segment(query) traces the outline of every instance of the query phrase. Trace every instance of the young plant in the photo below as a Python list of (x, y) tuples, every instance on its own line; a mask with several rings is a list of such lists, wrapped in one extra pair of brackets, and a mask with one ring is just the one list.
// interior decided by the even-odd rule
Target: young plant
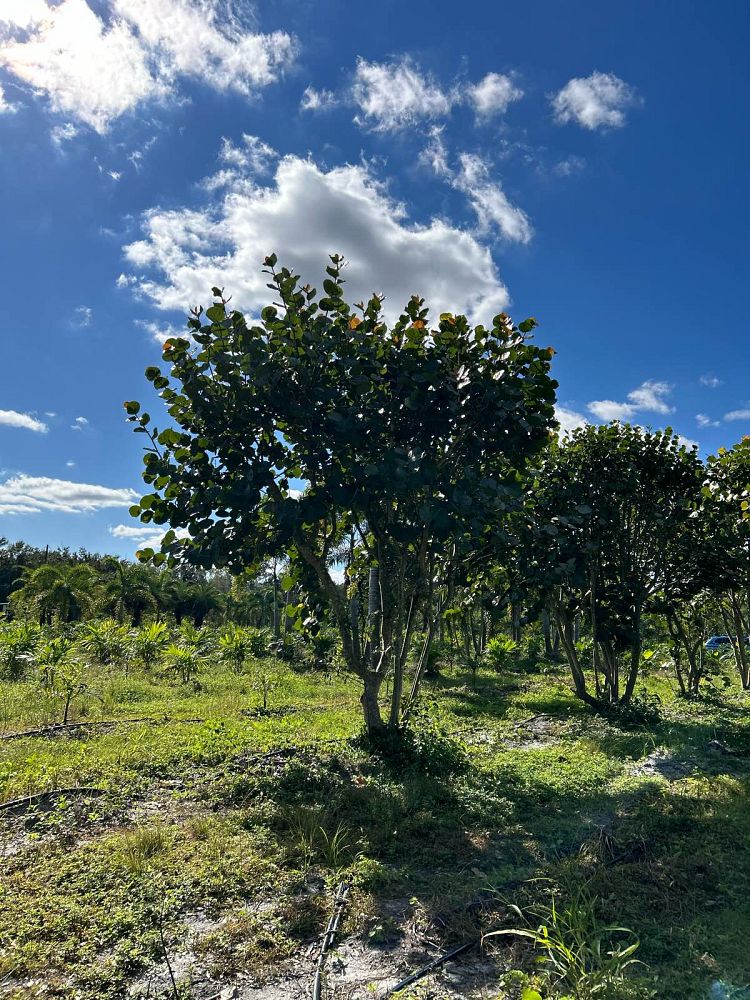
[(186, 684), (196, 679), (203, 661), (199, 651), (195, 647), (172, 644), (165, 650), (164, 659), (167, 670), (180, 680)]
[(41, 636), (41, 629), (34, 623), (19, 621), (0, 626), (0, 675), (14, 681), (21, 677), (27, 664), (32, 657)]
[(142, 626), (134, 633), (130, 640), (131, 652), (143, 665), (147, 670), (152, 668), (160, 659), (169, 642), (169, 631), (166, 623), (156, 620)]
[(628, 928), (603, 924), (597, 915), (596, 898), (590, 895), (586, 886), (580, 886), (572, 891), (564, 905), (557, 902), (555, 890), (550, 893), (550, 902), (529, 907), (525, 913), (515, 903), (509, 906), (523, 922), (532, 925), (523, 928), (494, 931), (485, 936), (516, 936), (528, 939), (540, 953), (550, 984), (558, 988), (573, 991), (577, 1000), (605, 1000), (616, 997), (619, 989), (626, 985), (632, 966), (644, 964), (632, 957), (639, 947), (639, 942)]
[(232, 624), (219, 638), (219, 650), (222, 659), (230, 664), (234, 672), (238, 674), (242, 673), (246, 661), (251, 651), (250, 638), (247, 633), (247, 629)]
[(113, 618), (107, 618), (100, 621), (87, 622), (79, 626), (77, 633), (79, 647), (89, 655), (95, 663), (102, 665), (120, 662), (126, 657), (128, 650), (128, 634), (126, 628)]

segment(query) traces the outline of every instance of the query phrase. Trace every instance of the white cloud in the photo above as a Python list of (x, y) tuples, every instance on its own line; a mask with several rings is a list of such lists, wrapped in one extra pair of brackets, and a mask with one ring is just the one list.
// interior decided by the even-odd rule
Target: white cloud
[(155, 342), (163, 344), (168, 339), (174, 337), (184, 337), (188, 335), (188, 331), (183, 329), (179, 329), (170, 324), (165, 325), (153, 321), (141, 320), (135, 320), (136, 325), (145, 330)]
[(628, 399), (637, 409), (666, 414), (674, 412), (674, 407), (667, 404), (665, 397), (672, 391), (672, 387), (669, 383), (647, 380), (639, 387), (628, 394)]
[(568, 434), (577, 428), (586, 426), (589, 423), (583, 415), (566, 407), (558, 406), (555, 409), (555, 415), (560, 427), (560, 435)]
[(111, 0), (106, 21), (83, 0), (63, 0), (59, 4), (30, 1), (30, 12), (22, 12), (19, 0), (2, 0), (14, 4), (13, 11), (2, 15), (7, 28), (0, 31), (0, 64), (34, 91), (47, 95), (53, 110), (75, 118), (103, 134), (111, 122), (144, 102), (174, 97), (180, 76), (196, 77), (216, 90), (231, 90), (248, 95), (275, 81), (296, 55), (296, 43), (287, 33), (258, 34), (244, 29), (240, 21), (217, 0), (160, 0), (158, 6), (150, 0)]
[(98, 485), (78, 483), (46, 477), (36, 477), (19, 474), (0, 482), (0, 514), (37, 513), (43, 511), (54, 511), (68, 513), (81, 513), (92, 512), (106, 508), (128, 506), (139, 497), (133, 489), (115, 489)]
[(337, 105), (338, 101), (334, 92), (324, 89), (318, 90), (309, 85), (303, 93), (300, 103), (300, 110), (313, 112), (329, 110)]
[(437, 82), (423, 72), (407, 56), (399, 62), (386, 63), (370, 63), (362, 58), (358, 60), (352, 92), (352, 97), (363, 113), (354, 120), (361, 124), (369, 124), (377, 131), (394, 131), (408, 127), (416, 121), (444, 116), (450, 112), (454, 98), (443, 91)]
[(77, 465), (76, 464), (73, 460), (68, 460), (65, 465), (69, 468), (73, 468)]
[(127, 539), (135, 541), (142, 541), (147, 538), (151, 538), (155, 535), (160, 539), (165, 533), (167, 528), (155, 528), (152, 526), (119, 524), (114, 526), (109, 526), (109, 532), (113, 537)]
[(53, 144), (60, 150), (64, 143), (72, 140), (78, 136), (80, 130), (70, 122), (66, 122), (58, 126), (54, 126), (50, 132), (50, 137)]
[(74, 308), (73, 325), (80, 327), (87, 327), (91, 325), (93, 315), (93, 311), (90, 307), (83, 305)]
[(223, 164), (223, 169), (205, 179), (202, 186), (209, 191), (215, 191), (236, 183), (240, 172), (247, 176), (249, 184), (251, 175), (264, 175), (270, 173), (271, 164), (279, 157), (275, 150), (256, 136), (243, 133), (241, 145), (235, 145), (228, 138), (223, 138), (218, 160)]
[[(119, 524), (109, 527), (109, 533), (115, 538), (133, 543), (138, 548), (146, 546), (158, 549), (169, 526), (162, 526), (131, 524)], [(187, 529), (177, 529), (175, 533), (176, 537), (181, 538), (188, 537)]]
[(699, 442), (679, 434), (677, 436), (680, 445), (684, 447), (689, 450), (696, 449), (700, 448)]
[(422, 225), (409, 223), (404, 207), (394, 202), (366, 165), (344, 166), (325, 171), (308, 160), (289, 155), (281, 159), (268, 186), (248, 185), (246, 175), (240, 170), (222, 198), (201, 209), (166, 210), (154, 209), (144, 216), (145, 238), (123, 248), (130, 264), (140, 272), (136, 288), (158, 308), (183, 312), (192, 305), (206, 302), (212, 285), (226, 288), (239, 308), (257, 311), (271, 300), (260, 265), (265, 256), (277, 250), (285, 264), (310, 281), (317, 284), (329, 253), (342, 253), (350, 262), (345, 275), (347, 296), (354, 301), (380, 291), (386, 294), (385, 312), (393, 318), (414, 293), (424, 296), (434, 314), (450, 309), (486, 321), (508, 304), (508, 293), (499, 279), (490, 252), (469, 233), (436, 219)]
[(517, 101), (523, 97), (523, 91), (515, 85), (509, 76), (489, 72), (478, 84), (468, 87), (467, 98), (474, 108), (478, 119), (485, 119), (504, 113), (512, 102)]
[(18, 412), (13, 410), (0, 410), (0, 425), (31, 430), (40, 433), (46, 433), (49, 426), (30, 414)]
[(701, 413), (697, 413), (695, 418), (698, 426), (703, 428), (712, 427), (717, 427), (720, 425), (720, 421), (711, 418), (705, 414)]
[(89, 420), (83, 416), (79, 416), (75, 418), (74, 423), (70, 425), (72, 430), (77, 431), (82, 431), (85, 427), (89, 425)]
[(452, 181), (454, 187), (466, 194), (477, 216), (480, 230), (485, 232), (495, 226), (506, 239), (517, 242), (526, 243), (532, 239), (533, 231), (529, 218), (521, 209), (511, 203), (499, 182), (491, 180), (489, 163), (476, 154), (462, 153), (459, 158), (460, 166)]
[(553, 172), (559, 176), (564, 177), (572, 176), (580, 172), (584, 169), (586, 164), (584, 159), (575, 155), (571, 155), (560, 161), (552, 168)]
[(573, 121), (590, 130), (622, 127), (625, 123), (625, 110), (639, 101), (633, 88), (612, 73), (593, 72), (589, 77), (572, 79), (551, 99), (556, 122), (563, 124)]
[(666, 414), (674, 412), (674, 408), (667, 403), (665, 398), (672, 391), (672, 386), (665, 382), (648, 380), (627, 394), (627, 402), (621, 402), (610, 400), (596, 400), (589, 403), (587, 408), (594, 416), (603, 421), (608, 422), (613, 420), (630, 421), (639, 412), (645, 411)]
[(601, 420), (607, 422), (614, 420), (629, 421), (637, 412), (636, 407), (630, 404), (608, 400), (598, 400), (590, 402), (587, 406), (588, 410), (596, 417)]
[(28, 29), (36, 25), (48, 15), (48, 8), (44, 0), (3, 0), (0, 10), (0, 24), (4, 23), (10, 26), (21, 29)]
[(710, 374), (705, 374), (700, 377), (699, 381), (701, 385), (711, 388), (717, 388), (724, 383), (723, 381), (714, 375)]
[(735, 421), (739, 421), (750, 420), (750, 408), (742, 408), (727, 412), (724, 416), (724, 420), (732, 422)]
[(490, 178), (490, 163), (476, 154), (463, 153), (459, 155), (459, 165), (455, 170), (450, 166), (448, 153), (442, 138), (442, 129), (435, 125), (430, 131), (430, 139), (419, 159), (454, 188), (465, 194), (477, 216), (479, 232), (484, 234), (494, 227), (508, 240), (524, 243), (529, 242), (533, 234), (533, 229), (528, 216), (522, 210), (511, 203), (499, 182)]

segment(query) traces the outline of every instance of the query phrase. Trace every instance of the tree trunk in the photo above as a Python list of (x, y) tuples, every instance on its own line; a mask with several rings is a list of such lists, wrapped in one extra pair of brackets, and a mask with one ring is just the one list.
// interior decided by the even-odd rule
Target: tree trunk
[(541, 613), (541, 620), (544, 640), (545, 656), (547, 660), (554, 660), (554, 652), (551, 639), (551, 626), (549, 610), (545, 607)]

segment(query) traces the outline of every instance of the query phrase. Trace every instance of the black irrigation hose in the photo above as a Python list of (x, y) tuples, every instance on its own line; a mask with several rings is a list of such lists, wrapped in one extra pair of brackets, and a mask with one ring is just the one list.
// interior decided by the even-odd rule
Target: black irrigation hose
[[(29, 730), (0, 734), (0, 741), (47, 736), (52, 736), (80, 729), (123, 725), (124, 724), (149, 723), (156, 725), (169, 724), (196, 724), (214, 721), (204, 718), (190, 718), (186, 719), (163, 716), (161, 717), (143, 717), (120, 719), (106, 719), (64, 724), (60, 723), (50, 725)], [(338, 702), (309, 706), (282, 706), (281, 710), (286, 712), (303, 714), (307, 712), (321, 712), (334, 708), (345, 707), (348, 702)], [(253, 710), (243, 710), (238, 714), (243, 718), (253, 718), (250, 714)]]
[(409, 986), (425, 977), (444, 964), (458, 957), (476, 946), (480, 943), (481, 939), (476, 939), (469, 942), (465, 943), (437, 958), (422, 968), (401, 981), (385, 994), (383, 1000), (405, 989)]
[(82, 795), (99, 796), (105, 794), (105, 790), (100, 788), (84, 786), (76, 786), (76, 787), (52, 789), (35, 793), (21, 798), (10, 800), (0, 803), (0, 810), (7, 810), (15, 808), (25, 808), (31, 806), (44, 799), (58, 797), (64, 795)]
[(208, 720), (202, 718), (178, 719), (167, 717), (139, 717), (137, 718), (93, 720), (84, 722), (60, 724), (53, 724), (35, 729), (8, 733), (0, 735), (0, 741), (46, 736), (50, 736), (86, 728), (105, 727), (126, 724), (146, 723), (161, 724), (175, 723), (188, 724), (202, 723)]
[(336, 935), (350, 888), (349, 884), (345, 882), (340, 882), (335, 893), (333, 908), (321, 945), (312, 985), (312, 1000), (320, 1000), (323, 986), (323, 976), (326, 960)]

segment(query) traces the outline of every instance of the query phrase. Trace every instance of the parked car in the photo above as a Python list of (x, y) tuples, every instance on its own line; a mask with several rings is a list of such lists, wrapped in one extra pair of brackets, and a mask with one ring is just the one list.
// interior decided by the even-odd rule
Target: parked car
[[(732, 641), (731, 637), (727, 635), (717, 635), (715, 636), (711, 636), (705, 643), (705, 648), (710, 651), (715, 651), (726, 645), (730, 645)], [(744, 646), (750, 646), (750, 637), (744, 636)]]

